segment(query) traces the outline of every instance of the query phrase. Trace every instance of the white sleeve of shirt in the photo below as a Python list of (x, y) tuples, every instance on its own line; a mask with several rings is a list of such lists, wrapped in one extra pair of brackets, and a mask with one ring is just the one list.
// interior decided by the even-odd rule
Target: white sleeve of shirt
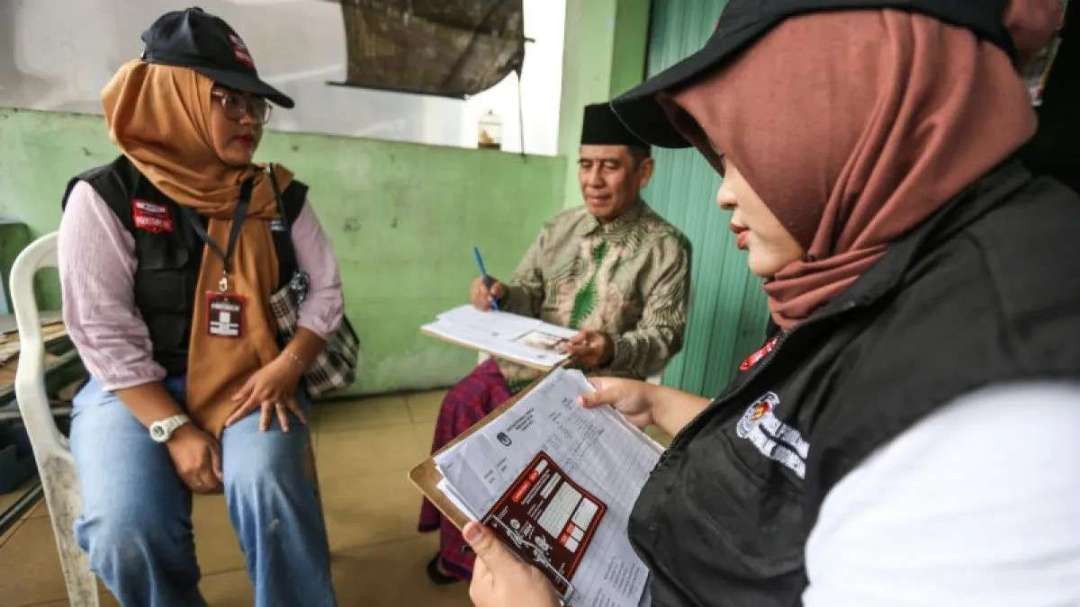
[(805, 548), (809, 586), (802, 597), (806, 607), (924, 606), (1039, 607), (1080, 605), (1080, 382), (1030, 382), (988, 387), (962, 396), (877, 450), (829, 491)]

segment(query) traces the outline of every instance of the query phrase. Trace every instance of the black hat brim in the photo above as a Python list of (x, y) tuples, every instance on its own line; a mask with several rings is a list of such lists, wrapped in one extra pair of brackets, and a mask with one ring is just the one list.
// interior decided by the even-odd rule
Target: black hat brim
[(719, 21), (717, 29), (702, 49), (613, 100), (612, 106), (621, 121), (637, 136), (652, 145), (671, 148), (683, 148), (692, 145), (676, 131), (656, 98), (658, 93), (677, 91), (716, 69), (720, 68), (786, 18), (806, 13), (833, 10), (882, 9), (888, 8), (922, 13), (951, 24), (971, 29), (980, 37), (988, 40), (1015, 57), (1015, 51), (1011, 39), (1001, 20), (1001, 13), (1007, 0), (968, 2), (943, 2), (939, 0), (793, 0), (765, 2), (758, 0), (729, 0)]
[(612, 100), (612, 107), (625, 126), (639, 138), (652, 145), (668, 148), (686, 148), (692, 145), (676, 131), (657, 99), (657, 93), (683, 88), (708, 72), (720, 67), (775, 25), (773, 21), (756, 21), (724, 37), (714, 37), (710, 44), (641, 84)]
[(233, 89), (266, 98), (275, 104), (287, 109), (293, 108), (295, 104), (291, 98), (253, 75), (235, 71), (204, 67), (190, 67), (194, 70), (214, 80), (214, 82)]

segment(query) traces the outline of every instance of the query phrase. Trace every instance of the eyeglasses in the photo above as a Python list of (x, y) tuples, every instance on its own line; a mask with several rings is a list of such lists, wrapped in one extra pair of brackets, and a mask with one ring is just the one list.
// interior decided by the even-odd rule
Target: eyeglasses
[(263, 98), (244, 93), (216, 89), (211, 91), (212, 97), (220, 100), (226, 117), (231, 120), (238, 121), (242, 120), (245, 115), (250, 115), (258, 124), (265, 124), (269, 119), (273, 107)]

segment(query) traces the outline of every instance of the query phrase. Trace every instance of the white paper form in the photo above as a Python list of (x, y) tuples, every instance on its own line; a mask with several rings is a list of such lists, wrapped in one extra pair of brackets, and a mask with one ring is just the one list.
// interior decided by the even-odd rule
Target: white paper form
[(640, 490), (663, 449), (610, 408), (585, 409), (576, 403), (577, 396), (593, 390), (580, 372), (556, 369), (527, 395), (500, 416), (464, 440), (435, 458), (436, 463), (455, 496), (473, 516), (489, 511), (524, 469), (543, 451), (571, 478), (608, 507), (572, 580), (574, 593), (569, 600), (574, 606), (639, 606), (649, 572), (633, 551), (626, 534), (630, 512)]
[(537, 319), (504, 312), (476, 310), (472, 305), (463, 305), (438, 315), (435, 321), (421, 327), (422, 331), (445, 339), (524, 364), (547, 370), (566, 359), (567, 355), (557, 349), (560, 343), (576, 334), (575, 330), (543, 322)]
[(473, 521), (479, 520), (479, 516), (473, 512), (460, 496), (456, 492), (453, 486), (445, 478), (436, 484), (436, 488), (446, 496), (454, 506)]

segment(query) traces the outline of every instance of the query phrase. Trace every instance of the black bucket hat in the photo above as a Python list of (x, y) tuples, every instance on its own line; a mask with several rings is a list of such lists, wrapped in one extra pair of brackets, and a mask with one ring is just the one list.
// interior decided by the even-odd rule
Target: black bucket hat
[(295, 107), (292, 99), (260, 79), (249, 51), (241, 38), (225, 21), (198, 8), (194, 7), (179, 11), (168, 12), (157, 19), (140, 37), (145, 44), (142, 59), (150, 63), (163, 64), (190, 68), (229, 88), (263, 97), (284, 108)]
[(1015, 59), (1015, 51), (1012, 40), (1003, 23), (1003, 15), (1009, 0), (730, 0), (720, 16), (716, 29), (702, 49), (613, 100), (612, 106), (621, 121), (641, 139), (659, 147), (678, 148), (691, 146), (673, 127), (656, 99), (656, 93), (682, 88), (730, 60), (788, 17), (815, 12), (834, 10), (895, 9), (923, 13), (947, 23), (971, 29), (980, 37), (1000, 46)]

